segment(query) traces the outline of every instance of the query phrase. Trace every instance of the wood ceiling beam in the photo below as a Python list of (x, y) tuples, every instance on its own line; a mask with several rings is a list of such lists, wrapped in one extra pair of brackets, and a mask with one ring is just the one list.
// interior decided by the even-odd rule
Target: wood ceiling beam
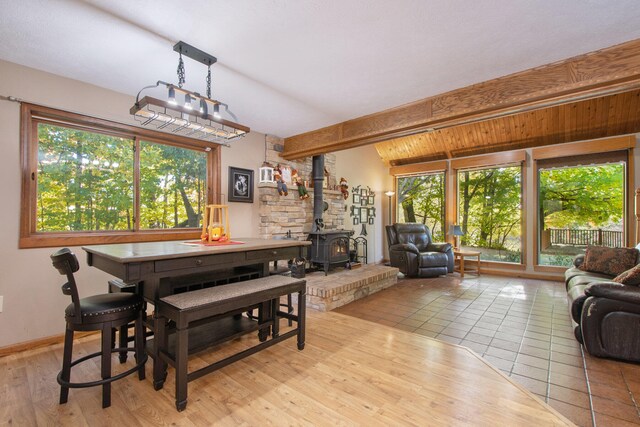
[(429, 131), (475, 122), (517, 113), (640, 88), (640, 38), (632, 41), (477, 84), (309, 132), (285, 138), (282, 157), (289, 160), (346, 149)]

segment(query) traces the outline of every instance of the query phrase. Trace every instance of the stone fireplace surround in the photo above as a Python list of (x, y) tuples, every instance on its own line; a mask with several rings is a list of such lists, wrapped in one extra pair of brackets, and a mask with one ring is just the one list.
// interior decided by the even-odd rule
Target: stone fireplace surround
[[(278, 164), (287, 165), (297, 170), (301, 179), (310, 182), (307, 188), (310, 198), (300, 201), (297, 186), (288, 184), (288, 196), (279, 196), (276, 184), (257, 184), (260, 217), (259, 238), (284, 238), (290, 230), (292, 239), (305, 240), (312, 230), (313, 220), (313, 204), (312, 157), (289, 162), (280, 158), (274, 146), (283, 144), (283, 139), (267, 135), (266, 158), (274, 167)], [(307, 287), (306, 306), (321, 311), (328, 311), (396, 284), (398, 268), (369, 264), (353, 270), (341, 270), (327, 276), (321, 271), (307, 274)], [(326, 230), (343, 229), (345, 219), (348, 215), (346, 210), (347, 204), (341, 192), (333, 189), (323, 189), (323, 198), (329, 208), (322, 214)], [(339, 183), (340, 178), (335, 176), (335, 155), (326, 153), (324, 161), (325, 167), (329, 173), (329, 186)]]
[[(312, 164), (311, 157), (306, 158), (295, 161), (288, 161), (280, 158), (274, 146), (283, 144), (283, 140), (273, 136), (267, 136), (267, 161), (275, 167), (277, 164), (289, 166), (293, 169), (297, 169), (300, 179), (310, 182), (307, 188), (310, 198), (300, 201), (296, 185), (287, 183), (288, 189), (288, 196), (279, 196), (276, 184), (258, 184), (259, 213), (260, 215), (259, 238), (273, 238), (284, 237), (290, 230), (292, 238), (303, 241), (312, 230), (313, 216), (313, 186), (311, 178)], [(323, 199), (328, 205), (328, 210), (323, 213), (325, 230), (334, 230), (344, 228), (344, 219), (347, 214), (346, 209), (346, 203), (341, 192), (333, 189), (323, 189)], [(335, 154), (325, 154), (325, 167), (329, 173), (329, 186), (335, 186), (341, 178), (335, 176)]]

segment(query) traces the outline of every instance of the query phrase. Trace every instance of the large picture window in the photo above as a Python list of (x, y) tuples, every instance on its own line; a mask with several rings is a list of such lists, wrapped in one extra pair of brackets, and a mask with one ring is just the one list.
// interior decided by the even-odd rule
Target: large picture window
[(415, 222), (421, 223), (426, 225), (430, 228), (434, 241), (445, 241), (445, 176), (444, 172), (414, 176), (397, 178), (398, 205), (397, 210), (398, 214), (397, 221), (402, 223)]
[(461, 238), (461, 248), (481, 251), (481, 260), (522, 263), (522, 170), (521, 165), (465, 170), (459, 170), (457, 174), (458, 190), (458, 220), (464, 234)]
[(626, 152), (612, 152), (589, 155), (545, 160), (538, 162), (538, 264), (550, 266), (570, 266), (573, 259), (577, 254), (583, 253), (587, 245), (596, 245), (614, 247), (625, 246), (624, 234), (626, 173)]
[(29, 247), (190, 238), (199, 237), (203, 209), (207, 203), (213, 203), (213, 189), (220, 185), (213, 178), (219, 175), (219, 149), (185, 138), (176, 138), (172, 136), (106, 121), (25, 104), (23, 108), (23, 184), (20, 247)]

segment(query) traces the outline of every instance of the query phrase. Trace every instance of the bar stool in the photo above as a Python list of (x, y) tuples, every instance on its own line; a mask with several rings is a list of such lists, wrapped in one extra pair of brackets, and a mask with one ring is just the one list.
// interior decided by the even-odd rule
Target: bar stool
[[(79, 271), (79, 264), (75, 255), (67, 248), (63, 248), (52, 254), (51, 258), (53, 265), (62, 275), (66, 275), (68, 282), (62, 286), (63, 294), (71, 296), (72, 302), (65, 310), (66, 327), (64, 344), (62, 369), (57, 377), (57, 382), (61, 385), (60, 404), (66, 403), (68, 399), (69, 388), (82, 388), (102, 385), (103, 393), (102, 405), (104, 409), (111, 405), (111, 382), (120, 379), (137, 371), (140, 381), (146, 377), (144, 367), (147, 357), (144, 349), (143, 300), (139, 295), (128, 293), (108, 294), (96, 295), (80, 299), (73, 273)], [(74, 331), (94, 331), (101, 330), (101, 351), (93, 353), (72, 361), (72, 352)], [(86, 382), (70, 382), (70, 371), (73, 366), (97, 356), (101, 356), (101, 380)], [(135, 347), (129, 348), (112, 348), (112, 330), (133, 321), (135, 324)], [(136, 366), (115, 376), (111, 376), (111, 352), (135, 351)]]

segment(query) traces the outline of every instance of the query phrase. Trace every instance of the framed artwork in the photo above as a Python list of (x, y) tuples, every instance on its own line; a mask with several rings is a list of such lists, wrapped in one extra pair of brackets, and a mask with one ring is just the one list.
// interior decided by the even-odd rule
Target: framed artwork
[(370, 195), (369, 197), (368, 195), (368, 205), (369, 205), (373, 206), (375, 203), (375, 197), (374, 195)]
[(364, 208), (362, 209), (360, 209), (360, 223), (365, 224), (369, 223), (368, 222), (368, 209)]
[(361, 199), (360, 195), (354, 192), (353, 195), (353, 204), (360, 204)]
[(368, 216), (371, 218), (375, 218), (376, 214), (375, 211), (376, 211), (375, 207), (370, 207), (372, 208), (369, 208)]
[(369, 225), (373, 225), (374, 223), (374, 217), (371, 217), (371, 215), (368, 219), (368, 223)]
[(354, 216), (353, 219), (353, 225), (358, 225), (360, 223), (359, 218), (358, 216)]
[(360, 193), (361, 197), (368, 197), (369, 193), (368, 195), (368, 190), (364, 188), (362, 188), (361, 190), (360, 188)]
[(238, 168), (229, 166), (228, 189), (228, 202), (240, 202), (253, 203), (253, 170)]

